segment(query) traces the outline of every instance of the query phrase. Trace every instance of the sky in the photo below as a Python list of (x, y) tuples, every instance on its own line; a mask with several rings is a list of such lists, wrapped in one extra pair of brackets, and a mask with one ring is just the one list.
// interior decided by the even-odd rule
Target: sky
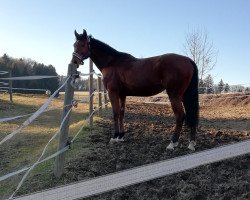
[[(119, 51), (130, 53), (136, 57), (149, 57), (169, 53), (173, 53), (184, 54), (184, 46), (186, 34), (193, 29), (199, 29), (207, 31), (209, 41), (213, 43), (214, 48), (218, 51), (217, 64), (211, 72), (215, 83), (218, 83), (221, 79), (225, 82), (231, 84), (245, 84), (250, 85), (250, 0), (71, 0), (0, 0), (0, 57), (5, 53), (10, 56), (16, 58), (28, 58), (47, 65), (51, 64), (55, 67), (58, 74), (63, 75), (67, 75), (67, 69), (71, 59), (73, 50), (73, 44), (75, 41), (74, 30), (80, 32), (84, 29), (95, 38), (100, 40), (108, 44)], [(88, 72), (88, 60), (85, 64), (78, 69), (84, 73)]]

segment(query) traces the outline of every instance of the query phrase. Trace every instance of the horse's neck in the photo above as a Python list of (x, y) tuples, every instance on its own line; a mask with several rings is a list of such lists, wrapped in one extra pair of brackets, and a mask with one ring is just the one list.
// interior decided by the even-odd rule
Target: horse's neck
[(114, 58), (115, 57), (110, 55), (103, 53), (105, 52), (98, 52), (95, 51), (91, 52), (91, 53), (90, 57), (100, 71), (105, 67), (109, 66), (112, 61), (113, 63)]

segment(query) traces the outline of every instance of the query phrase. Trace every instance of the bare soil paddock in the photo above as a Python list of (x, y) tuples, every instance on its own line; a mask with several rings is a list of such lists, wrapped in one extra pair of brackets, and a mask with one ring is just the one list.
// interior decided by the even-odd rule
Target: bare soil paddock
[[(112, 135), (112, 119), (111, 114), (96, 121), (98, 130), (92, 132), (85, 140), (87, 152), (86, 150), (81, 159), (77, 159), (68, 164), (66, 168), (67, 172), (73, 176), (75, 180), (80, 180), (94, 177), (134, 167), (191, 153), (187, 148), (188, 142), (188, 134), (187, 129), (183, 131), (180, 141), (180, 147), (172, 151), (165, 151), (174, 127), (174, 119), (170, 105), (161, 103), (157, 104), (143, 103), (144, 102), (159, 102), (166, 101), (167, 98), (160, 96), (145, 98), (128, 98), (126, 109), (125, 120), (126, 133), (125, 142), (111, 145), (109, 144), (109, 140)], [(163, 199), (250, 199), (250, 155), (246, 155), (240, 157), (204, 166), (177, 174), (158, 179), (88, 198), (92, 200), (110, 199), (115, 200), (122, 200), (126, 199), (133, 200), (137, 199), (141, 200), (150, 199), (150, 200)], [(200, 110), (200, 123), (197, 138), (197, 152), (226, 144), (233, 143), (250, 138), (250, 97), (242, 95), (207, 95), (200, 98), (201, 105)]]

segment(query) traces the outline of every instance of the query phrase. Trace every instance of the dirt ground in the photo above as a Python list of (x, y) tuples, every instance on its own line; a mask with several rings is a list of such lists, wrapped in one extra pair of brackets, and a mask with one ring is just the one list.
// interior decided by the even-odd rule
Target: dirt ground
[[(105, 115), (96, 122), (98, 129), (93, 131), (82, 141), (78, 142), (85, 142), (85, 150), (80, 159), (78, 158), (69, 163), (66, 167), (66, 174), (69, 174), (76, 181), (99, 176), (142, 165), (172, 158), (191, 153), (187, 148), (188, 144), (188, 133), (185, 129), (181, 135), (179, 147), (172, 151), (165, 151), (174, 128), (174, 120), (172, 111), (169, 103), (161, 103), (167, 99), (161, 96), (146, 98), (129, 98), (126, 107), (125, 122), (126, 134), (124, 143), (112, 144), (108, 144), (113, 132), (111, 112)], [(250, 154), (239, 157), (203, 166), (194, 169), (146, 182), (87, 198), (93, 200), (123, 200), (127, 199), (131, 200), (181, 199), (250, 199)], [(242, 96), (236, 95), (208, 95), (200, 97), (200, 124), (198, 130), (196, 152), (248, 139), (250, 138), (250, 99), (249, 95)]]

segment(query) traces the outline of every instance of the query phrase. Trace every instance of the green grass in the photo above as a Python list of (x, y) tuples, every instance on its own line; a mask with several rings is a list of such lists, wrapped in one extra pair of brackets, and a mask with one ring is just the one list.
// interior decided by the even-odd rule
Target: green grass
[[(0, 146), (0, 176), (15, 171), (32, 164), (38, 159), (41, 154), (44, 147), (52, 136), (58, 131), (61, 119), (62, 109), (56, 109), (56, 110), (44, 113), (30, 125), (15, 136)], [(64, 175), (60, 179), (55, 178), (53, 173), (54, 169), (54, 159), (52, 159), (36, 166), (20, 189), (18, 195), (56, 186), (75, 181), (70, 178), (70, 174)], [(13, 97), (14, 103), (10, 103), (8, 99), (8, 95), (0, 95), (0, 118), (25, 114), (34, 112), (46, 101), (48, 97), (41, 95), (14, 95)], [(75, 142), (71, 145), (71, 149), (66, 152), (66, 163), (75, 158), (79, 157), (85, 150), (83, 140), (91, 132), (86, 121), (84, 121), (88, 115), (88, 104), (79, 104), (77, 108), (74, 108), (71, 117), (70, 122), (69, 137), (73, 137), (77, 133), (81, 126), (85, 126)], [(0, 200), (7, 198), (15, 189), (24, 174), (22, 173), (6, 180), (0, 182)], [(27, 117), (25, 118), (0, 124), (0, 140), (17, 128)], [(47, 151), (45, 157), (57, 151), (58, 141), (58, 136), (49, 146)], [(52, 103), (51, 107), (63, 105), (63, 98), (57, 98)], [(35, 178), (39, 175), (39, 179)], [(96, 103), (94, 106), (97, 107)]]

